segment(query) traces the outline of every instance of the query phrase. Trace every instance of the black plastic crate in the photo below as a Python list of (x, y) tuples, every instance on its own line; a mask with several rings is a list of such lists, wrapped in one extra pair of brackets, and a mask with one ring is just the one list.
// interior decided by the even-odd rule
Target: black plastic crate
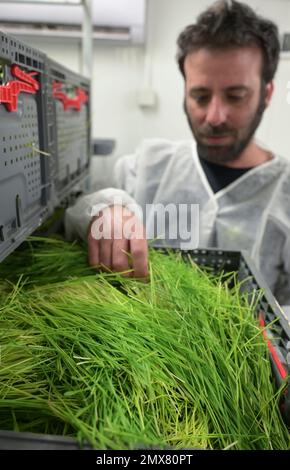
[(76, 186), (82, 182), (88, 177), (91, 154), (90, 131), (90, 84), (89, 80), (82, 76), (71, 71), (54, 61), (46, 58), (46, 67), (48, 79), (47, 96), (47, 107), (46, 114), (48, 126), (48, 145), (50, 157), (50, 172), (56, 199), (57, 203), (61, 202), (71, 194)]
[(50, 215), (56, 206), (69, 203), (75, 195), (87, 189), (91, 153), (90, 134), (90, 81), (51, 60), (44, 54), (5, 34), (0, 32), (0, 216), (0, 262), (7, 256)]
[(49, 191), (46, 130), (45, 117), (46, 95), (45, 55), (0, 31), (0, 261), (12, 251), (30, 234), (35, 230), (46, 217), (49, 211), (48, 204), (50, 195)]
[[(9, 431), (0, 431), (0, 450), (28, 450), (79, 450), (80, 448), (76, 440), (72, 438), (62, 436), (50, 435), (45, 435), (33, 433), (25, 433)], [(87, 449), (91, 449), (91, 447), (85, 444), (82, 448), (85, 450)]]
[[(215, 249), (199, 249), (186, 252), (182, 252), (184, 256), (190, 256), (198, 265), (211, 268), (216, 272), (237, 272), (237, 281), (242, 282), (240, 289), (242, 293), (248, 293), (250, 297), (254, 296), (257, 290), (262, 291), (263, 295), (259, 296), (259, 300), (257, 304), (256, 315), (263, 330), (263, 335), (267, 343), (273, 373), (278, 388), (287, 377), (287, 384), (281, 405), (281, 411), (286, 423), (290, 425), (290, 323), (288, 318), (274, 297), (265, 281), (252, 260), (246, 252), (231, 251)], [(266, 329), (263, 327), (272, 324)]]
[[(262, 290), (263, 295), (259, 296), (259, 301), (257, 307), (256, 314), (262, 327), (270, 323), (273, 324), (268, 328), (262, 330), (267, 343), (273, 372), (278, 388), (290, 373), (290, 326), (289, 321), (271, 293), (263, 278), (256, 268), (254, 264), (247, 254), (243, 252), (219, 250), (217, 249), (199, 249), (190, 251), (181, 251), (186, 260), (189, 257), (200, 266), (210, 268), (217, 273), (222, 271), (226, 273), (231, 272), (235, 272), (239, 281), (243, 281), (242, 286), (242, 291), (250, 296), (254, 296), (257, 289)], [(28, 433), (19, 433), (0, 431), (0, 449), (75, 449), (79, 448), (76, 440), (59, 436), (43, 435)], [(290, 424), (290, 378), (287, 378), (287, 386), (281, 404), (281, 412), (286, 423)], [(89, 446), (85, 446), (84, 449), (89, 449)]]

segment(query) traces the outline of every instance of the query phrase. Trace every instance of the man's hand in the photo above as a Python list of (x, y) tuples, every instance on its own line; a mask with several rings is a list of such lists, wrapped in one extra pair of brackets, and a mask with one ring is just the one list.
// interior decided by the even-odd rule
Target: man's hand
[(120, 272), (132, 269), (134, 271), (126, 275), (138, 278), (143, 278), (148, 276), (148, 249), (145, 229), (143, 225), (133, 213), (121, 205), (110, 206), (101, 211), (97, 216), (93, 218), (88, 230), (88, 252), (89, 264), (92, 266), (100, 267), (106, 270)]

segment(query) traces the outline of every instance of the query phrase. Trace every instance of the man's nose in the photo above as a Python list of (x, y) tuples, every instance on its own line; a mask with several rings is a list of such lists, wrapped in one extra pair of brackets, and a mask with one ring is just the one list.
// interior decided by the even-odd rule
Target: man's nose
[(209, 104), (208, 104), (206, 116), (206, 122), (211, 125), (213, 126), (217, 126), (226, 122), (227, 118), (227, 109), (226, 105), (220, 98), (216, 97), (212, 97), (212, 98)]

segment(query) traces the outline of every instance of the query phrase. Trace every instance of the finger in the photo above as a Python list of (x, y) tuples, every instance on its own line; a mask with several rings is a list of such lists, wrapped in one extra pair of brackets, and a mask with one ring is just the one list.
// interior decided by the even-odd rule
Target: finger
[[(119, 239), (113, 241), (112, 250), (112, 267), (113, 271), (118, 272), (128, 271), (130, 269), (128, 251), (129, 253), (129, 241), (126, 239)], [(130, 273), (124, 273), (124, 276), (128, 277)]]
[(108, 239), (103, 239), (99, 240), (99, 255), (100, 265), (106, 270), (112, 270), (112, 240)]
[(99, 267), (100, 262), (99, 255), (99, 241), (94, 238), (92, 232), (91, 227), (93, 222), (93, 220), (88, 229), (87, 241), (88, 243), (88, 259), (89, 265), (95, 267)]
[(99, 241), (89, 236), (88, 237), (88, 261), (90, 266), (94, 267), (98, 267), (100, 266), (99, 249)]
[(148, 271), (148, 245), (146, 239), (138, 239), (132, 238), (130, 241), (130, 250), (132, 257), (132, 265), (134, 272), (134, 277), (139, 278), (144, 278), (148, 277), (149, 272)]

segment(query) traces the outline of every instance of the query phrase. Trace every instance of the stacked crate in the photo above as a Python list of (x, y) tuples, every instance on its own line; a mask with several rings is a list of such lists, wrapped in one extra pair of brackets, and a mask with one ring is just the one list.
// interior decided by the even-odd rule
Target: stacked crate
[(0, 261), (18, 245), (42, 222), (49, 212), (49, 185), (46, 156), (45, 93), (45, 55), (0, 32), (0, 156)]
[(74, 73), (48, 58), (46, 64), (46, 68), (48, 76), (47, 98), (48, 140), (48, 152), (54, 157), (50, 159), (50, 171), (53, 176), (54, 188), (57, 199), (63, 200), (64, 198), (69, 197), (71, 193), (77, 185), (81, 184), (88, 175), (90, 159), (90, 110), (89, 106), (90, 84), (88, 80)]
[(88, 176), (90, 159), (90, 122), (89, 115), (90, 85), (87, 79), (66, 69), (61, 65), (52, 61), (44, 54), (5, 34), (0, 32), (0, 206), (0, 262), (10, 253), (52, 213), (53, 209), (67, 200), (74, 191), (82, 189), (82, 185)]

